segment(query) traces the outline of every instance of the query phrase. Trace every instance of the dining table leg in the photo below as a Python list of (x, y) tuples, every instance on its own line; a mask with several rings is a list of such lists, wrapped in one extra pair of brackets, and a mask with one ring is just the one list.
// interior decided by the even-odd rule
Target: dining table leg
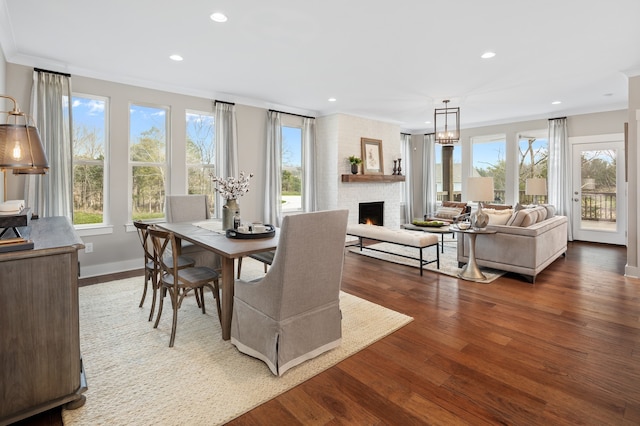
[(222, 256), (222, 315), (221, 322), (222, 336), (223, 340), (229, 340), (230, 338), (231, 325), (233, 306), (234, 288), (234, 259)]

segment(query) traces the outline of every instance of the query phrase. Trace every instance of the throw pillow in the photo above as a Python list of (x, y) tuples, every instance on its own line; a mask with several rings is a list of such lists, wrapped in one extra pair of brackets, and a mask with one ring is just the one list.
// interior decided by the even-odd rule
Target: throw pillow
[(554, 206), (550, 204), (542, 204), (541, 206), (545, 208), (547, 211), (547, 218), (550, 218), (555, 216), (556, 210), (555, 206)]
[(521, 209), (523, 210), (516, 211), (511, 217), (505, 225), (512, 226), (527, 227), (531, 225), (536, 223), (538, 218), (538, 213), (532, 209)]
[(499, 209), (483, 208), (482, 211), (488, 215), (489, 219), (488, 224), (491, 225), (506, 225), (513, 213), (513, 209)]
[(451, 220), (462, 213), (463, 209), (462, 208), (454, 207), (439, 207), (433, 216), (436, 218), (440, 218), (444, 219)]

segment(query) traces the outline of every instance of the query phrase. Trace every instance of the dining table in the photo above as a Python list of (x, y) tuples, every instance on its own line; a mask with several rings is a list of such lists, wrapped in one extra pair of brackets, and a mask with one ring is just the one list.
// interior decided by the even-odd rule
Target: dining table
[(216, 219), (195, 222), (189, 222), (157, 223), (157, 227), (166, 231), (172, 232), (176, 239), (178, 253), (184, 240), (220, 255), (221, 261), (221, 327), (223, 340), (230, 340), (231, 325), (233, 310), (235, 260), (252, 254), (275, 250), (279, 240), (279, 228), (275, 228), (275, 235), (265, 238), (232, 238), (226, 236), (226, 231), (222, 229), (222, 222)]

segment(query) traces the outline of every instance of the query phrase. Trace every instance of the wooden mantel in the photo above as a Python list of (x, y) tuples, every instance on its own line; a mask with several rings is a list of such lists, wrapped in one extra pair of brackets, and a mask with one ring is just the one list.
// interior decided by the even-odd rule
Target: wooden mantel
[(356, 182), (379, 183), (405, 182), (405, 175), (376, 175), (354, 174), (341, 174), (341, 182)]

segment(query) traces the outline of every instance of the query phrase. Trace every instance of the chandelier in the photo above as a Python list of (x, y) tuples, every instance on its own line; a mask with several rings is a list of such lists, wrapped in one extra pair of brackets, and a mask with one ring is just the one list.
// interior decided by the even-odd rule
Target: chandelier
[(442, 100), (446, 108), (436, 108), (434, 114), (434, 122), (435, 142), (444, 145), (451, 145), (459, 141), (460, 135), (460, 124), (459, 120), (460, 116), (460, 107), (448, 108), (449, 100)]

